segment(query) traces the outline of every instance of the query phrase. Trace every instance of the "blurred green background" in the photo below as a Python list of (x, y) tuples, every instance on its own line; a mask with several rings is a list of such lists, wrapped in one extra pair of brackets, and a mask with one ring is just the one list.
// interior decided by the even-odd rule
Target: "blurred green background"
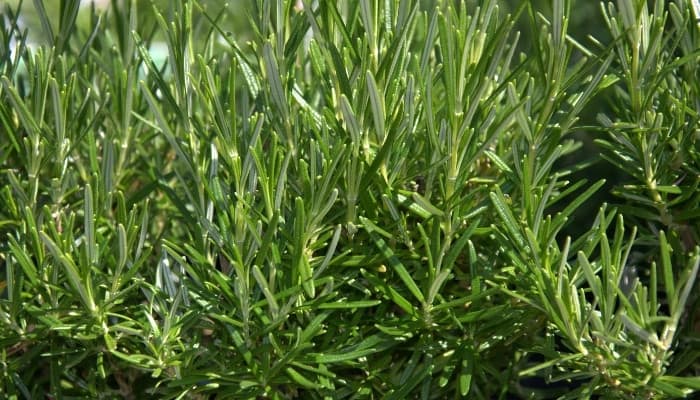
[[(246, 0), (233, 0), (226, 2), (214, 0), (200, 0), (199, 2), (209, 15), (216, 16), (223, 12), (226, 20), (230, 24), (234, 32), (244, 32), (249, 31), (246, 14), (244, 13)], [(35, 0), (0, 0), (0, 4), (3, 14), (8, 6), (14, 11), (20, 6), (24, 27), (29, 30), (30, 40), (34, 43), (41, 43), (46, 37), (39, 21), (38, 10), (35, 4)], [(138, 9), (138, 23), (140, 32), (147, 32), (154, 29), (155, 21), (153, 14), (154, 7), (161, 11), (166, 15), (171, 1), (161, 0), (137, 0), (136, 4)], [(91, 12), (90, 11), (93, 6), (99, 10), (109, 10), (114, 4), (119, 5), (125, 0), (81, 0), (81, 11), (78, 17), (78, 28), (88, 25)], [(47, 14), (54, 24), (58, 24), (62, 0), (42, 0), (45, 9)]]
[[(591, 34), (599, 39), (607, 39), (607, 30), (600, 16), (600, 1), (572, 1), (572, 10), (570, 28), (571, 35), (580, 40)], [(246, 11), (255, 0), (232, 0), (225, 2), (217, 0), (200, 0), (199, 3), (212, 15), (217, 15), (223, 11), (226, 20), (230, 25), (234, 33), (241, 35), (249, 34), (250, 30), (247, 21)], [(43, 38), (34, 0), (22, 0), (22, 13), (25, 27), (29, 29), (33, 41), (38, 42)], [(164, 0), (140, 0), (136, 2), (139, 10), (139, 23), (142, 28), (147, 29), (153, 25), (152, 11), (154, 7), (164, 11), (168, 9), (170, 1)], [(124, 0), (81, 0), (83, 9), (79, 18), (84, 21), (88, 18), (90, 6), (94, 3), (96, 8), (109, 9), (112, 2), (120, 3)], [(43, 3), (48, 15), (57, 21), (62, 0), (44, 0)], [(551, 11), (551, 1), (545, 0), (530, 0), (534, 9), (547, 14)], [(523, 0), (503, 0), (502, 7), (506, 10), (514, 10)], [(470, 8), (477, 7), (482, 0), (459, 0), (454, 2)], [(0, 5), (3, 10), (8, 6), (14, 9), (20, 4), (20, 0), (1, 0)], [(429, 8), (442, 0), (422, 0), (424, 8)], [(526, 41), (528, 33), (523, 31), (523, 36)]]

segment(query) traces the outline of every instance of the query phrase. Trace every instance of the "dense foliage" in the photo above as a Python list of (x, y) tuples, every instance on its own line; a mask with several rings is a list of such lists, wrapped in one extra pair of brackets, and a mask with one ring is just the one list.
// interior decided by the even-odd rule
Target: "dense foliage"
[[(494, 0), (458, 2), (416, 0), (333, 2), (262, 0), (246, 5), (249, 32), (242, 36), (229, 7), (214, 10), (194, 0), (185, 0), (141, 19), (142, 2), (115, 2), (106, 11), (80, 9), (78, 0), (61, 0), (57, 19), (38, 1), (4, 8), (0, 28), (0, 398), (304, 398), (677, 398), (700, 389), (700, 316), (697, 286), (700, 234), (700, 11), (697, 1), (625, 0), (602, 4), (590, 23), (606, 25), (607, 34), (589, 38), (567, 27), (578, 6), (569, 1), (500, 3)], [(34, 6), (45, 42), (30, 44), (21, 21), (24, 9)]]

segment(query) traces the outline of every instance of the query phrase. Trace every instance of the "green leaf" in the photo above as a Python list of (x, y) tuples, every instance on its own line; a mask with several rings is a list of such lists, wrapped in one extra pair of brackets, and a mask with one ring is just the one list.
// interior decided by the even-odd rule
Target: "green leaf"
[(26, 250), (21, 248), (19, 244), (14, 237), (8, 235), (8, 245), (12, 254), (17, 262), (18, 262), (23, 271), (25, 276), (29, 279), (29, 283), (33, 286), (37, 286), (39, 284), (37, 270), (35, 264), (31, 261), (30, 254)]
[(325, 312), (316, 316), (306, 327), (299, 336), (299, 342), (303, 344), (310, 342), (313, 337), (322, 329), (322, 325), (325, 320), (330, 316), (330, 313)]
[(441, 217), (445, 214), (442, 211), (429, 202), (426, 198), (415, 192), (413, 192), (411, 197), (420, 209), (423, 210), (431, 215)]
[(268, 306), (270, 310), (270, 314), (276, 319), (279, 311), (279, 306), (275, 297), (266, 279), (262, 273), (257, 265), (253, 265), (251, 270), (252, 270), (254, 278), (258, 284), (261, 289), (264, 296), (267, 301)]
[(271, 98), (277, 109), (281, 113), (280, 118), (284, 121), (289, 121), (289, 108), (281, 80), (277, 61), (274, 55), (272, 47), (270, 43), (266, 42), (263, 47), (263, 59), (266, 70), (267, 78), (270, 84)]
[[(662, 382), (665, 384), (676, 386), (676, 387), (687, 388), (695, 390), (700, 390), (700, 377), (684, 377), (664, 375), (657, 378), (657, 381)], [(686, 392), (684, 395), (689, 394), (689, 392), (684, 391), (682, 392)]]
[(462, 361), (461, 371), (460, 371), (458, 379), (460, 395), (465, 397), (470, 391), (474, 368), (474, 362), (473, 357), (468, 357)]
[(97, 247), (95, 235), (95, 220), (92, 191), (90, 185), (86, 184), (84, 191), (84, 218), (86, 253), (87, 259), (90, 266), (94, 265), (97, 261)]
[(79, 297), (86, 309), (92, 314), (94, 314), (97, 308), (90, 289), (89, 275), (86, 280), (79, 274), (79, 269), (71, 258), (62, 252), (53, 240), (44, 232), (40, 232), (41, 239), (48, 248), (53, 257), (63, 268), (71, 286), (79, 295)]
[(284, 370), (291, 379), (302, 387), (308, 389), (319, 389), (323, 387), (316, 383), (315, 383), (308, 379), (291, 367), (288, 367)]
[(506, 200), (501, 191), (497, 186), (494, 191), (489, 194), (492, 202), (507, 231), (516, 242), (518, 249), (525, 249), (526, 245), (520, 229), (516, 220), (511, 211), (509, 206), (506, 204)]
[(314, 355), (315, 361), (320, 364), (342, 363), (341, 362), (353, 360), (386, 350), (392, 347), (398, 342), (393, 338), (381, 335), (371, 335), (352, 346), (342, 349), (338, 353), (318, 354)]
[(378, 88), (373, 76), (368, 70), (366, 73), (367, 88), (372, 109), (372, 114), (374, 122), (375, 130), (378, 139), (378, 143), (383, 143), (385, 136), (385, 129), (384, 125), (385, 117), (385, 109), (383, 96), (379, 94)]
[(621, 321), (627, 330), (628, 330), (633, 334), (643, 340), (649, 343), (654, 345), (663, 350), (666, 350), (666, 348), (660, 340), (655, 332), (650, 332), (648, 331), (632, 320), (626, 315), (622, 314), (620, 317)]
[(318, 306), (318, 309), (349, 309), (364, 308), (373, 307), (381, 304), (381, 300), (361, 300), (359, 301), (340, 301), (332, 303), (323, 303)]
[(389, 248), (384, 240), (380, 236), (376, 234), (377, 229), (376, 225), (366, 218), (360, 217), (363, 226), (376, 246), (392, 267), (397, 273), (408, 289), (420, 303), (424, 303), (425, 299), (417, 284), (415, 282), (400, 260), (396, 256), (393, 251)]
[(661, 230), (659, 233), (659, 244), (661, 255), (661, 265), (665, 291), (669, 302), (670, 313), (673, 314), (678, 310), (678, 299), (676, 295), (675, 282), (670, 254), (671, 248), (666, 239), (666, 234)]
[(681, 382), (670, 380), (672, 381), (658, 379), (654, 381), (652, 385), (654, 388), (669, 396), (673, 398), (685, 398), (688, 394), (692, 393), (692, 390), (679, 388), (677, 384)]

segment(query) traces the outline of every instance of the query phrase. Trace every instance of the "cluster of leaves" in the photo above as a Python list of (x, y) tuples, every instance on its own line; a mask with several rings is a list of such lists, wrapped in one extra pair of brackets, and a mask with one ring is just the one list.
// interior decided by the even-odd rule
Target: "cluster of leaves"
[[(569, 34), (570, 1), (555, 0), (546, 16), (527, 1), (505, 14), (496, 1), (424, 4), (418, 0), (329, 2), (259, 0), (249, 7), (250, 41), (245, 43), (233, 34), (226, 8), (213, 15), (196, 0), (175, 2), (166, 14), (154, 10), (156, 30), (141, 27), (135, 0), (113, 5), (105, 15), (92, 10), (78, 26), (79, 0), (62, 0), (57, 22), (48, 17), (41, 1), (34, 1), (48, 45), (30, 45), (20, 22), (22, 4), (4, 9), (0, 29), (0, 311), (0, 396), (11, 398), (61, 397), (264, 398), (577, 398), (586, 397), (645, 398), (682, 397), (700, 389), (700, 335), (693, 291), (700, 263), (698, 246), (700, 61), (697, 2), (623, 1), (602, 6), (612, 42), (584, 41)], [(604, 186), (604, 177), (580, 178), (588, 163), (568, 165), (564, 158), (581, 150), (572, 133), (582, 129), (595, 136), (606, 160), (624, 174), (615, 206), (604, 204), (589, 222), (580, 207)], [(597, 125), (582, 127), (578, 117), (604, 99)], [(530, 36), (524, 52), (515, 27), (524, 23)], [(156, 58), (156, 37), (163, 38), (168, 57)], [(589, 225), (582, 234), (570, 237), (572, 223)]]

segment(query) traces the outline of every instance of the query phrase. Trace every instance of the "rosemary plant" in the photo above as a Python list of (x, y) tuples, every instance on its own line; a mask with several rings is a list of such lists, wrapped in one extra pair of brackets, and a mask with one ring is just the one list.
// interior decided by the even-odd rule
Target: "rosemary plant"
[(402, 0), (340, 2), (263, 0), (227, 6), (201, 0), (182, 0), (164, 8), (131, 0), (110, 2), (107, 8), (81, 7), (80, 0), (60, 0), (56, 16), (43, 1), (5, 3), (0, 25), (0, 398), (234, 398), (307, 399), (679, 398), (700, 390), (700, 318), (696, 279), (700, 265), (700, 7), (696, 1), (626, 0), (605, 3), (589, 18), (607, 29), (588, 36), (568, 25), (581, 5), (566, 0), (514, 2), (491, 0), (461, 2)]

